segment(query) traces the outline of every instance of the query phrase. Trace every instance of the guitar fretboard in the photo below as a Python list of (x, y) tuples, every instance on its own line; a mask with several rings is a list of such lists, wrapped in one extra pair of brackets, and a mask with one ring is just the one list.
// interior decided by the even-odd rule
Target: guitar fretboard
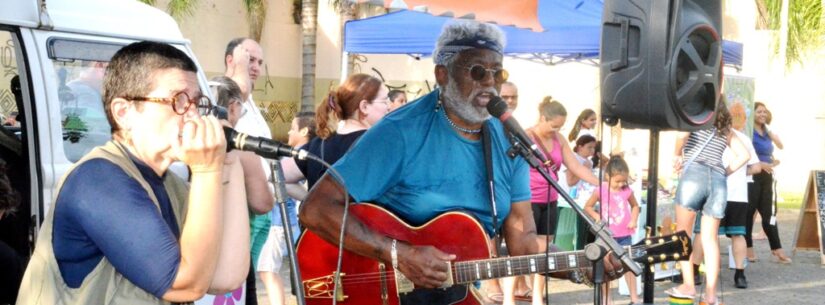
[(479, 260), (458, 262), (454, 264), (454, 281), (457, 283), (469, 283), (482, 280), (537, 273), (551, 272), (555, 272), (586, 267), (590, 267), (591, 263), (584, 255), (583, 251), (573, 251), (571, 252), (556, 252), (549, 255), (541, 254), (513, 257), (507, 257)]

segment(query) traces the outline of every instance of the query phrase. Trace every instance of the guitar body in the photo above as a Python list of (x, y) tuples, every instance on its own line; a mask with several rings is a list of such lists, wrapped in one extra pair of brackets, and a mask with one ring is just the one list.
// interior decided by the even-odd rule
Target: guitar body
[[(349, 212), (373, 230), (398, 240), (420, 246), (429, 245), (458, 257), (451, 264), (449, 279), (441, 289), (415, 289), (413, 283), (384, 263), (343, 250), (340, 282), (335, 289), (335, 273), (339, 250), (336, 245), (328, 243), (310, 231), (303, 232), (297, 246), (297, 258), (302, 278), (301, 285), (308, 305), (328, 305), (333, 303), (333, 296), (341, 305), (370, 305), (425, 304), (439, 305), (443, 304), (482, 305), (474, 290), (467, 283), (504, 277), (541, 273), (550, 273), (591, 267), (583, 251), (571, 251), (546, 254), (535, 254), (491, 259), (487, 236), (482, 227), (472, 216), (458, 212), (450, 212), (439, 215), (424, 225), (417, 227), (410, 226), (386, 210), (371, 204), (364, 203), (351, 206)], [(675, 234), (663, 236), (651, 236), (627, 249), (630, 258), (636, 263), (648, 266), (655, 263), (689, 258), (692, 250), (689, 236), (681, 230)]]
[[(325, 241), (310, 231), (304, 231), (297, 245), (297, 257), (302, 279), (302, 284), (308, 305), (321, 305), (332, 304), (332, 296), (338, 296), (338, 304), (347, 305), (390, 305), (401, 304), (402, 299), (407, 303), (434, 304), (481, 304), (474, 292), (465, 285), (457, 285), (447, 289), (416, 289), (408, 294), (398, 295), (394, 273), (391, 267), (375, 260), (346, 251), (343, 251), (340, 289), (335, 293), (333, 280), (338, 257), (338, 247)], [(411, 227), (383, 208), (370, 204), (357, 204), (350, 207), (349, 214), (361, 220), (367, 226), (390, 237), (416, 245), (431, 245), (443, 251), (457, 256), (456, 261), (487, 259), (491, 256), (486, 235), (481, 225), (471, 216), (456, 212), (445, 213), (419, 227)]]

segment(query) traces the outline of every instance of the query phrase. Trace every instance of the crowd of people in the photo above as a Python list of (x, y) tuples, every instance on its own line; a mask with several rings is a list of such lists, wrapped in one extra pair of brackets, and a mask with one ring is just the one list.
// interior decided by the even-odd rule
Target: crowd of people
[[(433, 52), (437, 89), (409, 103), (405, 91), (391, 90), (377, 77), (355, 73), (324, 97), (313, 112), (297, 112), (290, 125), (288, 145), (303, 149), (331, 164), (340, 176), (333, 178), (321, 164), (296, 158), (267, 160), (250, 152), (227, 150), (222, 125), (255, 137), (272, 138), (271, 131), (250, 92), (261, 73), (263, 50), (255, 40), (240, 38), (229, 41), (224, 56), (227, 71), (209, 82), (214, 102), (199, 89), (194, 62), (178, 49), (163, 43), (133, 42), (116, 53), (102, 75), (102, 103), (113, 139), (80, 159), (59, 184), (55, 204), (47, 215), (19, 291), (18, 304), (67, 304), (192, 302), (207, 293), (222, 295), (246, 284), (246, 304), (258, 304), (256, 289), (266, 289), (270, 304), (285, 304), (288, 281), (280, 276), (287, 245), (296, 242), (301, 230), (308, 230), (334, 245), (344, 230), (346, 251), (379, 261), (404, 275), (422, 290), (399, 297), (404, 304), (428, 304), (472, 296), (484, 301), (511, 305), (524, 300), (536, 305), (550, 303), (545, 275), (538, 274), (484, 281), (486, 296), (473, 285), (438, 289), (449, 277), (448, 263), (457, 257), (431, 245), (411, 244), (370, 228), (366, 219), (351, 218), (344, 224), (345, 200), (376, 203), (412, 226), (422, 225), (443, 213), (460, 210), (476, 218), (489, 239), (491, 256), (516, 256), (554, 251), (560, 212), (559, 193), (537, 172), (539, 167), (564, 184), (562, 191), (581, 201), (588, 216), (605, 224), (620, 246), (630, 246), (637, 229), (640, 205), (629, 185), (631, 169), (621, 155), (606, 156), (600, 152), (596, 111), (582, 110), (566, 138), (561, 132), (568, 114), (561, 102), (547, 95), (537, 106), (538, 121), (526, 131), (545, 161), (533, 169), (521, 158), (511, 158), (509, 133), (498, 120), (491, 119), (485, 105), (499, 95), (511, 111), (519, 107), (518, 87), (508, 80), (502, 61), (505, 36), (497, 27), (466, 21), (446, 25)], [(747, 121), (743, 111), (730, 112), (721, 100), (713, 128), (684, 134), (677, 143), (675, 168), (681, 175), (675, 199), (677, 229), (698, 233), (690, 260), (682, 262), (683, 284), (666, 291), (673, 296), (694, 299), (697, 268), (704, 261), (706, 280), (704, 303), (718, 304), (719, 234), (731, 236), (736, 260), (735, 287), (747, 288), (743, 260), (755, 261), (751, 234), (756, 211), (778, 262), (790, 263), (779, 241), (772, 190), (773, 147), (783, 148), (780, 138), (768, 128), (768, 112), (764, 104), (756, 103), (753, 139), (743, 133)], [(640, 303), (635, 277), (611, 255), (604, 261), (607, 280), (624, 278), (629, 288), (631, 305)], [(282, 203), (274, 202), (273, 162), (280, 162), (290, 198)], [(548, 274), (579, 283), (592, 276), (589, 268)], [(587, 229), (581, 220), (575, 225), (577, 250), (586, 243)], [(223, 121), (211, 115), (218, 105), (227, 111)], [(608, 284), (604, 286), (605, 304), (613, 304)], [(0, 206), (0, 217), (15, 206), (6, 202)], [(265, 286), (255, 288), (256, 274)], [(284, 230), (292, 232), (293, 240), (286, 240)]]

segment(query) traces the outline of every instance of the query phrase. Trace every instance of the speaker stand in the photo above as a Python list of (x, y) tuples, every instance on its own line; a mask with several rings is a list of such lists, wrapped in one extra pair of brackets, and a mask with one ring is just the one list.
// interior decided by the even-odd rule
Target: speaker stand
[[(659, 138), (659, 128), (651, 128), (649, 138), (649, 153), (648, 174), (647, 197), (647, 208), (646, 223), (648, 227), (655, 228), (657, 223), (657, 203), (658, 181)], [(651, 268), (644, 268), (642, 280), (643, 282), (643, 302), (646, 304), (652, 304), (654, 300), (654, 274)], [(656, 234), (656, 230), (651, 230), (651, 234)]]

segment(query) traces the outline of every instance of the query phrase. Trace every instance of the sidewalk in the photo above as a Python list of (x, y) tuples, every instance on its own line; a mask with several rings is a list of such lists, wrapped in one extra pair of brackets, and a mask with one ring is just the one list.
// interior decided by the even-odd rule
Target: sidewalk
[[(793, 263), (789, 265), (774, 263), (767, 240), (754, 240), (755, 248), (759, 261), (748, 265), (746, 273), (749, 284), (749, 289), (738, 289), (733, 286), (733, 270), (727, 269), (727, 250), (730, 240), (720, 236), (720, 244), (722, 249), (723, 269), (720, 275), (719, 288), (720, 298), (726, 304), (825, 304), (825, 267), (821, 266), (819, 253), (814, 251), (798, 251), (794, 256), (791, 250), (799, 215), (799, 210), (782, 209), (778, 215), (782, 244), (788, 254), (792, 255)], [(592, 289), (582, 285), (577, 285), (561, 280), (551, 280), (549, 285), (550, 295), (550, 304), (592, 304)], [(663, 290), (675, 285), (669, 281), (655, 282), (654, 295), (654, 304), (668, 304), (668, 300)], [(619, 295), (615, 286), (612, 291), (616, 305), (629, 304), (629, 297)], [(269, 304), (264, 290), (259, 288), (258, 293), (259, 305)], [(290, 297), (287, 304), (296, 304), (295, 297)], [(288, 272), (286, 267), (281, 274), (288, 280)], [(257, 287), (264, 287), (259, 279)], [(519, 305), (530, 305), (527, 301)], [(704, 288), (697, 286), (697, 291)]]

